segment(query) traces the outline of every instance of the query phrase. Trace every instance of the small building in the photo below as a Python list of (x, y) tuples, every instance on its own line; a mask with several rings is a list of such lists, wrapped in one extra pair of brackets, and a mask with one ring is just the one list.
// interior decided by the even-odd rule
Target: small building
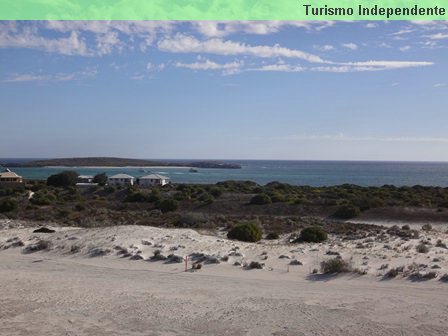
[(80, 183), (93, 183), (93, 181), (94, 177), (89, 175), (80, 175), (79, 177), (78, 175), (77, 182)]
[(23, 178), (14, 172), (8, 169), (5, 169), (4, 171), (0, 173), (0, 185), (3, 186), (12, 186), (21, 185), (23, 182)]
[(143, 187), (162, 186), (169, 184), (170, 180), (169, 177), (164, 176), (157, 174), (151, 174), (139, 178), (138, 181), (139, 186)]
[(134, 185), (135, 179), (134, 177), (126, 174), (117, 174), (108, 178), (108, 185), (113, 186), (118, 186)]

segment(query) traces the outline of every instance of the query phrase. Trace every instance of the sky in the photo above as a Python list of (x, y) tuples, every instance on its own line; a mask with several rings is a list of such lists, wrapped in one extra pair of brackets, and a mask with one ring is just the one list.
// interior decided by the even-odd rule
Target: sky
[(0, 157), (19, 158), (103, 156), (162, 159), (234, 159), (448, 161), (448, 21), (347, 22), (291, 21), (168, 22), (164, 21), (32, 21), (24, 22), (0, 21)]

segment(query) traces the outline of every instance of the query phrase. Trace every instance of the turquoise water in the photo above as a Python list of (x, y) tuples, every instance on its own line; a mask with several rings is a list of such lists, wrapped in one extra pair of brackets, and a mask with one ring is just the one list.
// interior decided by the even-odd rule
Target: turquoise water
[[(150, 168), (145, 172), (140, 172), (138, 168), (88, 168), (84, 167), (70, 168), (84, 175), (94, 175), (105, 171), (109, 176), (118, 173), (126, 173), (133, 176), (138, 177), (151, 173), (156, 173), (168, 176), (175, 183), (214, 183), (226, 180), (251, 180), (263, 185), (272, 181), (278, 181), (298, 185), (307, 185), (316, 186), (335, 185), (347, 183), (365, 186), (380, 186), (386, 184), (401, 186), (426, 185), (448, 187), (448, 163), (387, 162), (324, 161), (246, 161), (224, 160), (242, 165), (243, 169), (198, 169), (197, 173), (189, 172), (189, 168)], [(26, 178), (33, 179), (45, 179), (52, 174), (65, 170), (64, 168), (13, 168), (16, 172)], [(4, 163), (6, 159), (0, 160)]]

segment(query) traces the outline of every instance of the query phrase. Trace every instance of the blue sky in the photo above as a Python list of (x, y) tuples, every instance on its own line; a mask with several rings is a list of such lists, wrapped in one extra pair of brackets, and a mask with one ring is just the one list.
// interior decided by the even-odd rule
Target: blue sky
[(110, 22), (52, 21), (48, 22), (0, 22), (0, 157), (39, 157), (114, 156), (144, 158), (249, 159), (383, 160), (448, 161), (448, 117), (446, 100), (448, 95), (448, 22), (298, 22)]

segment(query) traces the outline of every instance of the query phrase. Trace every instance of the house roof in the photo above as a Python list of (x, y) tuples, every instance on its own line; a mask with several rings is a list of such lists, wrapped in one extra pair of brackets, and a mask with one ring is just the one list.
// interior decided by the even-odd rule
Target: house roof
[(144, 179), (142, 180), (148, 179), (152, 179), (165, 180), (170, 178), (162, 175), (156, 174), (150, 174), (139, 178), (140, 180)]
[(108, 178), (111, 179), (135, 179), (134, 177), (127, 174), (118, 174), (114, 175)]
[(13, 178), (22, 177), (20, 176), (14, 172), (13, 172), (8, 169), (4, 170), (6, 171), (0, 173), (0, 177), (3, 178)]

